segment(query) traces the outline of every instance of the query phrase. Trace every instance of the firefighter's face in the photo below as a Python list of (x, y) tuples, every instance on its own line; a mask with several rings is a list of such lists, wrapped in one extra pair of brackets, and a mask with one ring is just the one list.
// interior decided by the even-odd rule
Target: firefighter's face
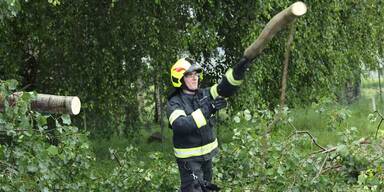
[(199, 77), (200, 74), (196, 72), (189, 72), (184, 74), (184, 81), (187, 87), (191, 90), (196, 90), (198, 89), (198, 85)]

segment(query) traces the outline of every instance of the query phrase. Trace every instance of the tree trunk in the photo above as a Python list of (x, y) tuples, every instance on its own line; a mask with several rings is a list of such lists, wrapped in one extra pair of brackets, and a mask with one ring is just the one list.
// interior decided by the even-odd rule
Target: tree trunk
[[(35, 111), (41, 112), (54, 113), (61, 113), (75, 115), (79, 114), (81, 106), (81, 104), (80, 99), (76, 96), (63, 96), (44, 94), (37, 94), (37, 97), (31, 103), (31, 109)], [(21, 92), (16, 92), (8, 98), (8, 101), (12, 107), (14, 104), (23, 93)], [(0, 97), (0, 111), (4, 111), (4, 106), (3, 97)]]
[(147, 90), (147, 89), (144, 88), (144, 82), (141, 76), (138, 76), (138, 80), (136, 81), (137, 87), (137, 91), (136, 95), (137, 105), (138, 103), (137, 110), (138, 117), (137, 121), (140, 122), (144, 122), (145, 119), (143, 117), (145, 114), (145, 96), (144, 96)]
[[(159, 123), (161, 130), (161, 135), (162, 137), (164, 133), (163, 117), (163, 107), (161, 98), (162, 93), (161, 86), (162, 85), (160, 73), (156, 75), (155, 80), (156, 78), (155, 85), (155, 108), (156, 106), (155, 113), (155, 122), (158, 123)], [(160, 72), (161, 70), (161, 65), (159, 68)]]
[(378, 71), (378, 77), (379, 83), (378, 81), (379, 87), (379, 93), (380, 99), (380, 103), (382, 103), (382, 93), (381, 78), (381, 69), (379, 66)]
[(288, 38), (284, 55), (284, 63), (282, 79), (281, 86), (280, 106), (280, 110), (279, 112), (281, 113), (284, 107), (286, 98), (286, 89), (288, 77), (288, 71), (289, 59), (291, 48), (291, 44), (292, 46), (295, 31), (295, 27), (294, 22), (291, 26), (291, 27)]
[(287, 38), (287, 43), (285, 49), (283, 65), (282, 77), (281, 86), (280, 105), (278, 113), (275, 115), (274, 119), (271, 124), (268, 125), (267, 132), (265, 133), (270, 133), (277, 122), (279, 121), (285, 105), (286, 95), (286, 86), (288, 78), (288, 72), (289, 58), (292, 45), (295, 31), (295, 23), (292, 23), (289, 33), (288, 40)]
[(25, 63), (22, 75), (22, 83), (21, 85), (24, 91), (30, 91), (35, 90), (35, 86), (37, 75), (37, 68), (38, 68), (37, 64), (38, 64), (34, 55), (32, 54), (27, 54), (27, 58), (25, 59)]

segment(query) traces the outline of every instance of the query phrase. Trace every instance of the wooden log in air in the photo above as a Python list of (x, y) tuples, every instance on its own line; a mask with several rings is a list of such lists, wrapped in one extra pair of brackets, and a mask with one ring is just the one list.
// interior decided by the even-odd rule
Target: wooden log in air
[(274, 35), (284, 27), (288, 25), (293, 22), (296, 18), (305, 14), (307, 10), (307, 9), (306, 5), (302, 2), (299, 1), (294, 3), (293, 4), (276, 15), (268, 22), (254, 43), (253, 43), (245, 50), (244, 55), (247, 59), (252, 60), (258, 55), (259, 55), (267, 44), (274, 36)]
[[(63, 96), (44, 94), (37, 94), (37, 97), (31, 103), (31, 109), (34, 111), (50, 113), (57, 113), (75, 115), (79, 114), (81, 108), (81, 104), (80, 99), (76, 96)], [(12, 103), (17, 102), (18, 97), (19, 97), (24, 93), (20, 92), (16, 92), (11, 95), (8, 99), (9, 102), (12, 106)], [(3, 103), (1, 98), (0, 100), (0, 111), (4, 110), (3, 109)]]

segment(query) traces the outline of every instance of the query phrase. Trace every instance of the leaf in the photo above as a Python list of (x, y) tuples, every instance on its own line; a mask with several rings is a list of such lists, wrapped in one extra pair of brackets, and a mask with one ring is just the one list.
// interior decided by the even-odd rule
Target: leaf
[(0, 116), (0, 124), (5, 124), (7, 122), (3, 119), (4, 118)]
[(30, 101), (32, 97), (32, 95), (31, 94), (27, 92), (23, 92), (20, 98), (21, 100), (26, 101)]
[(338, 146), (337, 147), (336, 151), (342, 155), (344, 156), (348, 155), (349, 152), (347, 146), (343, 144)]
[(84, 143), (79, 147), (82, 149), (89, 149), (89, 147), (88, 143)]
[(283, 175), (284, 174), (284, 170), (280, 165), (277, 170), (277, 172), (279, 175)]
[(28, 165), (27, 168), (28, 171), (34, 173), (32, 172), (36, 172), (38, 170), (37, 166), (33, 165)]
[(36, 119), (38, 126), (41, 127), (47, 124), (47, 117), (42, 115), (38, 115)]
[(51, 145), (51, 146), (47, 148), (47, 150), (48, 154), (53, 156), (58, 154), (58, 148), (55, 146)]
[(6, 82), (8, 85), (9, 90), (15, 90), (17, 88), (18, 82), (16, 80), (12, 79), (11, 80), (7, 80)]
[(65, 114), (61, 116), (61, 118), (63, 122), (63, 124), (68, 125), (72, 124), (71, 123), (71, 120), (69, 115), (67, 114)]
[(252, 116), (250, 114), (244, 113), (244, 117), (246, 121), (250, 121), (252, 118)]
[(236, 115), (233, 119), (236, 123), (240, 123), (240, 118), (237, 116)]

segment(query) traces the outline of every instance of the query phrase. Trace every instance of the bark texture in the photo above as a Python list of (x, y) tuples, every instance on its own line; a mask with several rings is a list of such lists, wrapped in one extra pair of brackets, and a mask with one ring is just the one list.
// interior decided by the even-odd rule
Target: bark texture
[[(80, 99), (76, 96), (63, 96), (44, 94), (37, 94), (37, 97), (31, 103), (31, 109), (35, 111), (41, 112), (54, 113), (58, 113), (75, 115), (79, 114), (81, 106), (81, 104)], [(8, 103), (9, 101), (10, 106), (14, 105), (17, 101), (19, 97), (24, 93), (20, 92), (16, 92), (8, 98)], [(4, 107), (3, 97), (0, 97), (0, 111), (2, 111)]]

